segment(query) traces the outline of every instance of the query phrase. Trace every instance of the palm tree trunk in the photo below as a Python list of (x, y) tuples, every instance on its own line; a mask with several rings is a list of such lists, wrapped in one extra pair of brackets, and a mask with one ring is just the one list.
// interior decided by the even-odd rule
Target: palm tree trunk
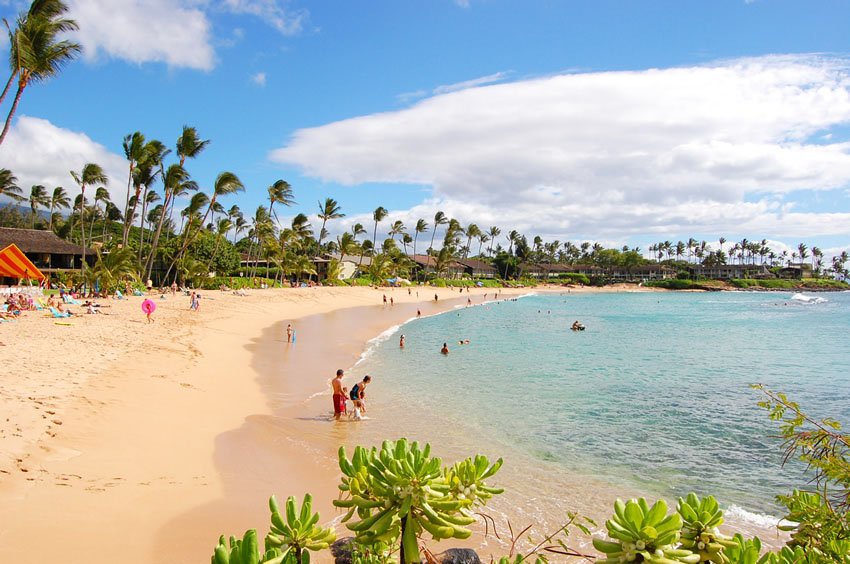
[(0, 136), (0, 145), (2, 145), (10, 127), (11, 121), (15, 113), (21, 97), (27, 83), (25, 78), (21, 78), (16, 93), (14, 100), (6, 119), (4, 127)]
[(146, 198), (148, 191), (148, 187), (149, 186), (145, 185), (144, 194), (142, 197), (142, 206), (141, 215), (139, 243), (138, 256), (138, 262), (141, 263), (141, 259), (143, 250), (144, 242), (145, 229), (146, 213), (147, 203)]
[(8, 80), (0, 97), (0, 106), (5, 98), (18, 71), (12, 73)]
[(147, 279), (150, 279), (157, 249), (165, 217), (165, 211), (169, 208), (169, 203), (173, 200), (172, 193), (166, 189), (165, 200), (154, 237), (153, 238), (151, 246), (151, 250), (146, 262)]
[(82, 193), (80, 204), (80, 221), (82, 241), (82, 259), (81, 268), (82, 272), (85, 272), (86, 262), (86, 249), (85, 238), (84, 219), (83, 215), (84, 211), (84, 201), (85, 203), (84, 192), (85, 186), (84, 183), (81, 187), (81, 195)]
[(54, 208), (54, 204), (52, 200), (51, 201), (50, 211), (49, 226), (49, 230), (52, 231), (53, 213)]
[(93, 242), (93, 229), (98, 210), (97, 206), (97, 202), (95, 202), (94, 208), (95, 212), (93, 215), (92, 221), (90, 224), (89, 241), (91, 245)]
[(128, 177), (127, 190), (125, 202), (123, 231), (122, 236), (122, 246), (126, 247), (128, 243), (128, 239), (131, 217), (128, 213), (129, 209), (130, 193), (132, 182), (133, 165), (131, 161), (130, 170)]

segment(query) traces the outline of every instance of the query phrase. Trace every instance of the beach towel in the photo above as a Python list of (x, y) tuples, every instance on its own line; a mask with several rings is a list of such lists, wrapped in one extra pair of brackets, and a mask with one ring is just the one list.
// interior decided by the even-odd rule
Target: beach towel
[(134, 296), (143, 296), (143, 294), (140, 290), (136, 289), (133, 293)]
[(52, 307), (51, 306), (50, 310), (54, 318), (64, 318), (69, 317), (72, 315), (68, 312), (59, 312), (56, 308)]
[(120, 290), (116, 290), (115, 295), (116, 299), (120, 299), (118, 300), (124, 299), (124, 297)]

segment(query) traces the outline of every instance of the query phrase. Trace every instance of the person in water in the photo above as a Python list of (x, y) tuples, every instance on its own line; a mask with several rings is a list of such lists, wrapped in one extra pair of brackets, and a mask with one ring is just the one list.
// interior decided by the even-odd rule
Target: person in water
[(575, 331), (582, 330), (584, 329), (584, 327), (577, 319), (572, 325), (571, 329)]
[(362, 418), (362, 414), (366, 412), (365, 403), (365, 388), (371, 381), (371, 376), (365, 375), (363, 380), (352, 387), (349, 393), (349, 396), (353, 402), (355, 410), (355, 414), (356, 418), (360, 419)]
[(404, 348), (405, 344), (405, 336), (403, 333), (400, 337), (400, 339), (399, 344), (400, 348)]
[(449, 350), (447, 345), (448, 344), (444, 342), (443, 346), (440, 352), (444, 355), (448, 355), (449, 354)]
[(334, 419), (338, 421), (342, 414), (346, 412), (346, 400), (344, 390), (341, 383), (344, 372), (342, 369), (337, 369), (335, 378), (332, 381), (334, 415)]

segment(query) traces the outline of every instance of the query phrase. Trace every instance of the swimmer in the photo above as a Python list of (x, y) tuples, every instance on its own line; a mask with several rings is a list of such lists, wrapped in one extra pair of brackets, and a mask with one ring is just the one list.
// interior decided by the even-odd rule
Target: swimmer
[(400, 348), (404, 348), (405, 344), (405, 336), (403, 333), (400, 337), (399, 346)]
[(440, 352), (444, 355), (448, 355), (449, 354), (449, 350), (447, 345), (448, 344), (444, 342), (443, 346)]

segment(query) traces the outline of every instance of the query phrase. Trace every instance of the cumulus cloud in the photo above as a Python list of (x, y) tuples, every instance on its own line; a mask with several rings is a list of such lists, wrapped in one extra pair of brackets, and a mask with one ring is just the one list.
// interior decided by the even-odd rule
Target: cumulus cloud
[(825, 137), (832, 128), (850, 123), (850, 68), (846, 60), (811, 56), (774, 56), (722, 62), (698, 67), (562, 75), (458, 90), (435, 95), (403, 110), (353, 118), (295, 132), (288, 145), (270, 153), (273, 161), (298, 166), (308, 175), (348, 185), (371, 182), (430, 185), (439, 208), (464, 221), (500, 224), (508, 213), (513, 227), (558, 235), (622, 236), (626, 234), (740, 230), (746, 229), (780, 235), (848, 234), (850, 213), (816, 214), (794, 212), (793, 195), (797, 190), (838, 190), (850, 183), (850, 143)]
[(215, 56), (211, 41), (211, 25), (205, 13), (197, 8), (190, 7), (188, 2), (177, 0), (69, 0), (70, 15), (78, 21), (80, 28), (77, 37), (84, 47), (86, 58), (92, 61), (104, 56), (125, 60), (133, 63), (162, 62), (171, 67), (184, 67), (202, 70), (211, 70), (215, 63)]
[(79, 190), (70, 175), (70, 170), (80, 171), (86, 163), (95, 163), (103, 167), (110, 180), (107, 187), (114, 202), (124, 202), (126, 187), (127, 163), (123, 157), (110, 151), (84, 134), (55, 126), (48, 120), (21, 115), (15, 122), (0, 150), (0, 160), (5, 168), (12, 170), (18, 178), (18, 184), (25, 194), (29, 193), (29, 186), (42, 183), (50, 193), (56, 186), (63, 186), (73, 198)]
[(255, 84), (262, 87), (266, 85), (267, 76), (265, 72), (259, 72), (251, 76), (251, 81)]

